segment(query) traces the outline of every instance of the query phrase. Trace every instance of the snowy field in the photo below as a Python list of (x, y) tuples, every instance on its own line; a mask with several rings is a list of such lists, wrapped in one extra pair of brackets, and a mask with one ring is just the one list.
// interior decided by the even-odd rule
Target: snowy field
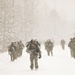
[(39, 59), (39, 69), (37, 70), (33, 69), (35, 70), (32, 70), (30, 69), (30, 65), (29, 54), (25, 52), (25, 48), (23, 51), (23, 53), (22, 57), (19, 58), (13, 62), (10, 61), (10, 57), (7, 52), (5, 53), (0, 54), (0, 75), (74, 75), (75, 73), (75, 59), (73, 58), (71, 58), (70, 53), (70, 51), (68, 47), (66, 46), (65, 50), (62, 50), (61, 46), (55, 46), (53, 50), (54, 50), (53, 53), (54, 53), (53, 57), (48, 56), (46, 51), (45, 50), (43, 45), (41, 48), (42, 53), (42, 57), (43, 58)]

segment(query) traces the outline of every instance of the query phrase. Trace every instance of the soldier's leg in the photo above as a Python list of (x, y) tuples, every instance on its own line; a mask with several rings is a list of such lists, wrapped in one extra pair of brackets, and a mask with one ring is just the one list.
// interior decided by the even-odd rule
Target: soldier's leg
[(75, 50), (73, 50), (73, 55), (75, 59)]
[(48, 49), (47, 52), (48, 56), (50, 56), (50, 51)]
[(12, 59), (13, 62), (15, 59), (13, 54)]
[(14, 51), (13, 54), (13, 61), (17, 58), (16, 55), (16, 51)]
[(53, 51), (51, 49), (51, 56), (53, 56)]
[(10, 60), (12, 61), (12, 53), (10, 52), (8, 52), (10, 56)]
[(63, 49), (63, 45), (61, 44), (62, 49)]
[(11, 62), (13, 60), (12, 56), (12, 52), (10, 55)]
[(71, 52), (71, 57), (74, 57), (74, 54), (72, 49)]
[(11, 60), (14, 61), (14, 55), (12, 53)]
[(11, 61), (14, 61), (14, 56), (12, 51), (11, 56)]
[(32, 70), (34, 66), (33, 62), (34, 60), (31, 56), (30, 59), (30, 67)]
[(64, 45), (62, 45), (62, 49), (64, 50)]
[(65, 46), (64, 44), (64, 48), (65, 50)]
[(74, 54), (74, 58), (75, 60), (75, 56)]
[(13, 62), (15, 59), (15, 54), (13, 52)]
[(35, 61), (35, 69), (38, 69), (38, 60), (36, 56)]

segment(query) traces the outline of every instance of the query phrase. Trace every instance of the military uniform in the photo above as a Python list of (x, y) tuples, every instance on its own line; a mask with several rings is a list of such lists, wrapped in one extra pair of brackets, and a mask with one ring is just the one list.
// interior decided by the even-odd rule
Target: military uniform
[(41, 52), (39, 48), (37, 42), (36, 45), (34, 40), (30, 42), (28, 42), (28, 43), (26, 47), (27, 47), (27, 48), (26, 52), (30, 54), (30, 61), (31, 63), (30, 68), (33, 69), (35, 65), (35, 69), (38, 69), (38, 58), (41, 58)]
[(69, 48), (70, 46), (71, 57), (74, 57), (75, 59), (75, 37), (73, 38), (71, 38), (69, 43), (68, 46)]
[(10, 43), (12, 44), (8, 47), (8, 52), (11, 58), (11, 61), (14, 61), (16, 59), (16, 55), (15, 50), (14, 43)]
[(53, 55), (53, 48), (54, 46), (52, 42), (50, 41), (52, 40), (47, 40), (45, 43), (45, 48), (47, 51), (48, 56), (50, 56), (50, 52), (52, 57)]
[(22, 51), (24, 47), (23, 43), (20, 41), (18, 42), (11, 42), (11, 44), (8, 48), (8, 52), (11, 57), (11, 61), (13, 61), (22, 55)]

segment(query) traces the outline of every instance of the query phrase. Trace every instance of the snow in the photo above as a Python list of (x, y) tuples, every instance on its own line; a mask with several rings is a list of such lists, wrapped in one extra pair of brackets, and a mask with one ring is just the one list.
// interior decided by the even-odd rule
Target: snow
[(33, 69), (35, 70), (31, 70), (30, 67), (30, 65), (29, 54), (25, 52), (25, 48), (23, 51), (23, 53), (22, 57), (19, 58), (13, 62), (10, 61), (10, 55), (9, 57), (8, 52), (0, 54), (0, 75), (42, 75), (40, 74), (45, 75), (74, 75), (75, 73), (75, 59), (73, 58), (71, 58), (70, 53), (70, 51), (68, 47), (66, 46), (65, 45), (65, 50), (62, 50), (61, 46), (55, 46), (53, 49), (53, 56), (48, 56), (46, 50), (45, 51), (43, 44), (41, 48), (42, 53), (42, 57), (43, 58), (39, 59), (39, 69), (37, 70)]

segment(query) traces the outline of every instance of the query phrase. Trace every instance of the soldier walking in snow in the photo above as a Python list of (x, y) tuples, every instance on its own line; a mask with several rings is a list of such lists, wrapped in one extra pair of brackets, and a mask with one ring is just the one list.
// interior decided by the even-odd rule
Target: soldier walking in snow
[(75, 58), (75, 37), (73, 38), (71, 38), (69, 43), (68, 46), (69, 47), (70, 47), (71, 54), (72, 55), (70, 56)]
[(30, 68), (33, 69), (35, 65), (35, 69), (38, 69), (38, 58), (42, 58), (41, 57), (40, 44), (39, 45), (38, 41), (32, 39), (32, 40), (28, 42), (26, 46), (27, 48), (26, 52), (30, 54), (30, 59), (31, 65), (30, 63)]
[(16, 50), (15, 46), (13, 42), (11, 42), (11, 44), (8, 48), (8, 52), (11, 58), (11, 61), (14, 61), (16, 58), (16, 51), (14, 50)]
[(23, 50), (24, 46), (22, 42), (23, 41), (18, 41), (20, 42), (11, 42), (10, 46), (8, 48), (8, 52), (11, 58), (11, 61), (13, 61), (22, 55)]
[(53, 55), (53, 46), (54, 48), (53, 41), (52, 43), (50, 39), (46, 41), (45, 44), (45, 50), (47, 50), (48, 57), (49, 55), (50, 57), (50, 52), (52, 57)]

